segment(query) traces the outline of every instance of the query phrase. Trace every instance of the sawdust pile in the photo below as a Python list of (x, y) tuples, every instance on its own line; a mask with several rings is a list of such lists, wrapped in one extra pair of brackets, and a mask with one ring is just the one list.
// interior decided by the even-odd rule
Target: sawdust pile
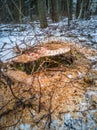
[[(60, 113), (65, 113), (71, 111), (81, 111), (80, 104), (85, 100), (84, 96), (83, 96), (89, 86), (92, 82), (93, 81), (85, 77), (89, 74), (91, 67), (91, 61), (87, 58), (90, 56), (95, 55), (96, 51), (91, 49), (84, 48), (80, 45), (69, 43), (51, 41), (50, 43), (42, 44), (35, 46), (24, 52), (21, 55), (14, 58), (6, 63), (4, 64), (7, 64), (6, 68), (7, 69), (3, 68), (4, 72), (2, 72), (2, 81), (0, 89), (0, 106), (1, 112), (0, 110), (1, 123), (1, 127), (6, 126), (8, 126), (14, 124), (18, 124), (21, 118), (24, 123), (31, 122), (32, 124), (32, 128), (36, 123), (40, 123), (40, 127), (41, 126), (43, 125), (43, 121), (41, 124), (41, 120), (45, 119), (50, 122), (51, 120), (57, 118)], [(8, 119), (11, 117), (12, 115), (12, 119)]]

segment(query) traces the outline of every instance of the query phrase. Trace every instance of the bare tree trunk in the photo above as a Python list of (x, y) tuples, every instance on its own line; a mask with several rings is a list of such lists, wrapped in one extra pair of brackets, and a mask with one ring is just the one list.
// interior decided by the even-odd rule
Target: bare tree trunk
[(22, 23), (22, 2), (23, 1), (19, 0), (19, 22)]
[(76, 18), (78, 18), (80, 12), (81, 4), (81, 0), (77, 0), (76, 7)]
[(92, 14), (92, 10), (91, 7), (93, 0), (88, 0), (86, 1), (85, 14), (85, 18), (88, 19), (89, 19)]
[(46, 28), (48, 26), (46, 16), (46, 4), (45, 0), (38, 0), (38, 4), (37, 2), (38, 6), (38, 11), (40, 23), (41, 28)]
[(90, 17), (91, 15), (91, 8), (92, 0), (81, 0), (81, 5), (80, 12), (78, 18), (86, 18), (86, 19)]
[(29, 0), (29, 12), (30, 20), (32, 20), (32, 4), (31, 0)]
[(60, 15), (63, 16), (67, 16), (67, 0), (60, 0)]
[(14, 19), (11, 11), (8, 5), (9, 4), (4, 5), (6, 6), (6, 10), (7, 9), (10, 16), (13, 22), (14, 20)]
[(59, 20), (59, 11), (58, 4), (58, 0), (51, 0), (51, 17), (53, 22), (58, 22)]
[(51, 6), (51, 1), (49, 0), (47, 0), (47, 14), (50, 14)]
[(73, 9), (73, 0), (70, 0), (69, 6), (70, 16), (70, 20), (72, 20), (72, 16), (73, 12), (72, 13)]
[(67, 0), (67, 4), (68, 16), (68, 25), (70, 25), (70, 20), (72, 20), (72, 7), (73, 1), (71, 0)]
[(80, 13), (79, 14), (78, 19), (82, 18), (83, 13), (84, 1), (85, 0), (82, 0), (81, 3)]

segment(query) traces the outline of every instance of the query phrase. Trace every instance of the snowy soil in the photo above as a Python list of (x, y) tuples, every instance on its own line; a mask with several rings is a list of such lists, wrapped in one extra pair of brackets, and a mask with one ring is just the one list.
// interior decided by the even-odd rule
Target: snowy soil
[(41, 29), (39, 23), (39, 21), (36, 21), (25, 24), (6, 24), (8, 25), (2, 24), (0, 26), (0, 59), (4, 61), (9, 58), (14, 57), (15, 53), (13, 53), (15, 50), (17, 45), (19, 45), (20, 49), (24, 47), (28, 47), (27, 48), (42, 41), (48, 40), (51, 39), (61, 39), (67, 42), (71, 42), (80, 43), (84, 46), (89, 46), (94, 48), (97, 49), (97, 16), (93, 16), (90, 20), (72, 20), (70, 27), (68, 27), (68, 19), (66, 18), (57, 23), (52, 23), (49, 19), (49, 24), (47, 28), (45, 29)]

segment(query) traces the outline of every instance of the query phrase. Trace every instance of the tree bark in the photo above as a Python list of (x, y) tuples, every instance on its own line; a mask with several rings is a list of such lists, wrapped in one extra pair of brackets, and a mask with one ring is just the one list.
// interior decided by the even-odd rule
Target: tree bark
[(76, 7), (76, 18), (78, 18), (80, 12), (81, 4), (81, 0), (77, 0)]
[(80, 12), (78, 18), (83, 18), (81, 19), (85, 18), (88, 19), (91, 15), (91, 8), (92, 0), (81, 0), (81, 5)]
[(68, 17), (68, 25), (70, 25), (70, 20), (72, 20), (72, 7), (73, 1), (71, 0), (67, 0), (67, 5)]
[(59, 20), (59, 11), (58, 4), (58, 0), (51, 0), (51, 17), (53, 22), (58, 22)]
[(46, 28), (48, 26), (46, 16), (46, 4), (45, 0), (38, 0), (38, 4), (37, 2), (38, 6), (38, 12), (40, 23), (41, 28)]
[(61, 10), (60, 8), (61, 12), (60, 10), (62, 16), (67, 16), (67, 0), (61, 0), (61, 8), (60, 6)]

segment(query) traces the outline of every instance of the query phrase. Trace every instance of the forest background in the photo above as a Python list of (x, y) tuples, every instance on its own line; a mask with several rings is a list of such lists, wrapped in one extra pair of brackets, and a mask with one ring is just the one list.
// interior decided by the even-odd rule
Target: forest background
[(86, 19), (86, 20), (91, 18), (91, 15), (93, 15), (97, 14), (97, 0), (0, 0), (0, 23), (11, 23), (9, 22), (16, 23), (24, 23), (28, 21), (40, 20), (40, 25), (42, 28), (46, 28), (48, 25), (48, 19), (49, 17), (52, 21), (53, 22), (57, 22), (64, 18), (64, 17), (68, 17), (68, 25), (70, 25), (70, 21), (75, 18), (76, 19)]

